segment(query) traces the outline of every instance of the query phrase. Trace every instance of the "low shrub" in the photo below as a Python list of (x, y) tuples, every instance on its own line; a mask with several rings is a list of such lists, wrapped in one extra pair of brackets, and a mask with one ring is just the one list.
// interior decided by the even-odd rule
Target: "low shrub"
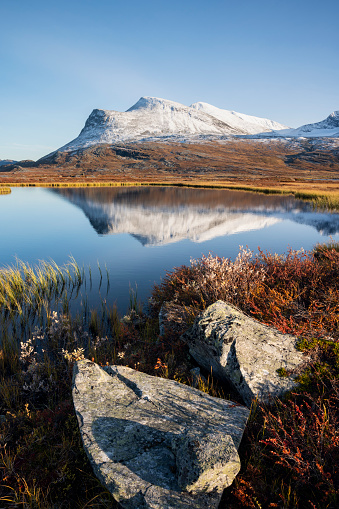
[(275, 406), (271, 407), (257, 405), (250, 418), (239, 453), (242, 459), (242, 469), (232, 486), (225, 493), (222, 507), (238, 508), (243, 507), (253, 508), (264, 507), (335, 509), (339, 502), (339, 475), (337, 467), (339, 456), (339, 354), (338, 343), (328, 342), (319, 347), (318, 358), (299, 378), (300, 385), (298, 391), (289, 395), (285, 401), (277, 400)]
[[(182, 266), (167, 274), (162, 283), (154, 287), (151, 303), (156, 314), (164, 302), (170, 301), (182, 306), (190, 307), (197, 314), (218, 299), (225, 300), (264, 323), (275, 327), (285, 333), (292, 333), (309, 339), (313, 336), (337, 340), (339, 336), (338, 318), (339, 314), (339, 252), (332, 245), (324, 248), (317, 248), (313, 253), (289, 250), (286, 255), (278, 255), (259, 251), (259, 255), (255, 256), (247, 249), (241, 249), (235, 261), (210, 255), (197, 260), (192, 260), (190, 266)], [(322, 249), (322, 257), (317, 256), (318, 249)]]
[(339, 456), (339, 255), (338, 243), (316, 246), (313, 252), (289, 250), (285, 256), (261, 252), (256, 257), (247, 250), (242, 250), (235, 261), (210, 255), (191, 262), (189, 267), (180, 267), (167, 274), (162, 283), (154, 288), (152, 304), (156, 313), (164, 302), (171, 301), (194, 310), (195, 315), (217, 299), (226, 300), (262, 322), (275, 327), (284, 333), (292, 333), (299, 337), (298, 349), (308, 350), (312, 361), (305, 371), (299, 375), (299, 390), (282, 400), (277, 400), (274, 407), (255, 404), (240, 449), (242, 469), (231, 487), (226, 490), (220, 508), (257, 508), (280, 507), (286, 508), (335, 509), (339, 504), (339, 476), (337, 467)]

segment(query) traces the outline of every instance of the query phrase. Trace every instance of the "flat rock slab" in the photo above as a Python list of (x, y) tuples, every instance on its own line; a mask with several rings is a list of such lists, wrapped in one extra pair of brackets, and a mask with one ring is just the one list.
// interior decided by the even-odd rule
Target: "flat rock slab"
[(196, 318), (194, 326), (181, 337), (188, 343), (190, 353), (199, 365), (211, 372), (220, 379), (231, 383), (242, 397), (245, 403), (250, 406), (253, 399), (257, 398), (262, 402), (269, 403), (274, 398), (282, 395), (297, 386), (293, 376), (280, 376), (277, 370), (284, 368), (287, 372), (295, 370), (303, 364), (308, 359), (296, 349), (297, 337), (287, 334), (283, 334), (271, 327), (264, 325), (223, 301), (217, 301)]
[(193, 508), (212, 509), (218, 506), (224, 488), (230, 485), (240, 469), (240, 460), (237, 452), (248, 417), (248, 409), (232, 402), (212, 397), (198, 390), (173, 381), (147, 375), (127, 367), (113, 366), (102, 369), (96, 364), (87, 360), (75, 362), (73, 378), (73, 400), (85, 449), (97, 476), (124, 508), (132, 509), (145, 508), (163, 509), (180, 508)]

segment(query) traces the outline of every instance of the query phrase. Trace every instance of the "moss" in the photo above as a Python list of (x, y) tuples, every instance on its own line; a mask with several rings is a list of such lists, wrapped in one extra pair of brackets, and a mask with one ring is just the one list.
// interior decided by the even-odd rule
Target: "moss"
[(313, 349), (318, 345), (320, 341), (318, 338), (312, 337), (310, 338), (303, 337), (299, 338), (296, 344), (296, 348), (298, 351), (305, 352)]
[(280, 377), (288, 377), (288, 373), (286, 369), (283, 367), (277, 369), (277, 372)]

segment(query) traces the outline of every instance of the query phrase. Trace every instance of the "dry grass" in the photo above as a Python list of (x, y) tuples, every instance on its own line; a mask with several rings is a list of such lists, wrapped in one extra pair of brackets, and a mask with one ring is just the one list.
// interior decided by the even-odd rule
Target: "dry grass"
[(331, 145), (315, 148), (312, 141), (296, 141), (289, 145), (281, 141), (273, 140), (269, 143), (253, 140), (241, 140), (237, 139), (223, 142), (190, 143), (183, 144), (158, 142), (127, 144), (119, 146), (101, 145), (92, 147), (76, 154), (60, 153), (34, 166), (32, 162), (27, 165), (3, 168), (0, 180), (3, 185), (17, 184), (30, 185), (84, 186), (91, 185), (100, 186), (111, 185), (181, 185), (197, 187), (222, 187), (255, 190), (261, 192), (278, 192), (305, 193), (305, 198), (318, 200), (318, 195), (333, 207), (337, 207), (339, 190), (338, 182), (339, 168), (338, 149)]
[[(10, 183), (9, 185), (13, 187), (33, 187), (78, 188), (105, 188), (153, 186), (156, 187), (180, 187), (196, 189), (224, 189), (238, 191), (245, 191), (263, 194), (291, 195), (298, 199), (309, 201), (313, 203), (315, 207), (324, 208), (335, 211), (339, 210), (339, 191), (336, 184), (309, 184), (301, 183), (293, 185), (283, 186), (279, 185), (267, 187), (263, 186), (237, 185), (230, 183), (217, 183), (209, 181), (193, 182), (187, 182), (183, 180), (180, 182), (175, 181), (171, 182), (132, 182), (128, 181), (124, 182), (66, 182), (62, 181), (56, 182), (50, 182)], [(0, 183), (0, 194), (7, 194), (7, 191), (2, 193), (3, 188)]]

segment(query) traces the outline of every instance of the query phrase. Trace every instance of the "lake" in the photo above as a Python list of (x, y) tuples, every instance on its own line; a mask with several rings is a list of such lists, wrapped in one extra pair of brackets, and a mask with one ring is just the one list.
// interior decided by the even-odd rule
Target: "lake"
[[(53, 260), (59, 264), (65, 264), (72, 255), (80, 266), (91, 267), (93, 286), (81, 289), (83, 300), (87, 294), (89, 306), (94, 308), (98, 303), (98, 294), (110, 304), (115, 302), (121, 312), (126, 312), (129, 302), (130, 287), (137, 290), (138, 299), (145, 301), (149, 297), (152, 286), (174, 267), (190, 263), (190, 258), (198, 258), (210, 252), (223, 257), (235, 258), (239, 251), (239, 245), (247, 246), (256, 253), (259, 248), (281, 254), (287, 252), (288, 248), (309, 250), (318, 242), (339, 241), (339, 214), (315, 211), (310, 204), (289, 196), (256, 194), (247, 192), (212, 189), (197, 189), (162, 187), (119, 187), (115, 188), (13, 188), (11, 195), (0, 195), (1, 235), (0, 266), (15, 263), (15, 258), (34, 264), (41, 260)], [(104, 277), (99, 291), (100, 280), (98, 262)], [(107, 285), (106, 268), (109, 273), (109, 285)]]

